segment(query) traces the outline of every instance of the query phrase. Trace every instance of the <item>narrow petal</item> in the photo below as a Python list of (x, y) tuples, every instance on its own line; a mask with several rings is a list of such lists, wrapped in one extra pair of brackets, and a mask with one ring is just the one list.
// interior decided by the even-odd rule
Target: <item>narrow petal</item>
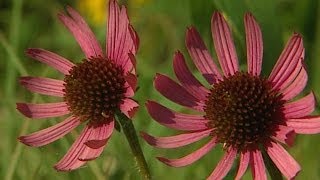
[(169, 159), (162, 157), (157, 157), (158, 160), (164, 163), (169, 166), (176, 167), (180, 167), (188, 165), (198, 160), (206, 154), (213, 148), (214, 148), (217, 142), (216, 143), (216, 138), (212, 138), (210, 141), (199, 149), (195, 151), (188, 155), (178, 159)]
[(136, 90), (137, 84), (137, 76), (135, 74), (128, 72), (125, 77), (124, 77), (126, 81), (125, 85), (126, 89), (127, 87), (125, 95), (127, 97), (132, 97), (134, 94)]
[(246, 152), (241, 152), (240, 155), (240, 161), (238, 170), (237, 174), (235, 178), (235, 180), (240, 180), (245, 173), (248, 167), (248, 165), (250, 161), (250, 152), (248, 151), (244, 151)]
[(130, 60), (129, 53), (136, 54), (138, 47), (139, 40), (137, 35), (133, 28), (129, 23), (129, 21), (126, 8), (123, 5), (120, 9), (116, 1), (112, 0), (109, 5), (109, 14), (107, 38), (107, 54), (109, 59), (113, 60), (117, 64), (124, 67), (125, 72), (130, 71), (133, 67), (132, 61)]
[(66, 7), (68, 8), (66, 8), (69, 14), (77, 25), (78, 25), (78, 28), (83, 32), (86, 37), (84, 38), (87, 38), (86, 43), (90, 43), (88, 44), (92, 47), (86, 51), (90, 52), (90, 54), (86, 54), (87, 57), (91, 57), (91, 56), (95, 57), (104, 56), (103, 53), (102, 49), (99, 43), (94, 34), (86, 22), (81, 16), (79, 13), (69, 6)]
[(62, 81), (48, 78), (32, 77), (27, 76), (25, 77), (21, 77), (20, 79), (20, 83), (29, 90), (33, 92), (34, 92), (46, 95), (61, 97), (63, 97), (65, 93), (64, 92), (64, 82)]
[(201, 101), (195, 97), (188, 92), (185, 88), (178, 84), (168, 77), (164, 75), (160, 74), (157, 74), (154, 80), (154, 85), (158, 92), (159, 92), (164, 96), (170, 100), (174, 102), (183, 106), (191, 108), (199, 111), (203, 111), (203, 108), (204, 104), (198, 101)]
[(233, 75), (235, 72), (239, 71), (238, 59), (232, 37), (230, 29), (228, 25), (223, 17), (219, 12), (215, 12), (212, 17), (211, 22), (212, 35), (217, 56), (225, 76)]
[(301, 59), (303, 51), (304, 51), (303, 46), (302, 37), (298, 34), (294, 34), (288, 42), (281, 54), (269, 77), (270, 81), (275, 83), (275, 86), (277, 86), (283, 81), (289, 77), (290, 75), (294, 70), (296, 66)]
[(291, 127), (280, 125), (279, 124), (278, 129), (276, 132), (276, 135), (272, 137), (276, 140), (284, 144), (286, 144), (290, 146), (292, 146), (294, 142), (295, 136), (296, 134), (293, 128)]
[(72, 62), (54, 53), (47, 51), (43, 49), (35, 48), (29, 48), (31, 49), (27, 49), (26, 54), (31, 57), (54, 68), (64, 74), (67, 75), (74, 65)]
[(252, 172), (253, 178), (255, 180), (267, 180), (267, 176), (264, 161), (261, 152), (258, 150), (254, 150), (256, 151), (251, 151), (250, 164)]
[(275, 164), (281, 172), (287, 179), (291, 179), (295, 177), (301, 169), (299, 165), (280, 144), (273, 142), (272, 141), (270, 146), (269, 144), (266, 148), (267, 148), (267, 152), (270, 157)]
[(248, 68), (248, 72), (253, 75), (259, 76), (261, 72), (262, 61), (263, 55), (263, 43), (261, 30), (258, 24), (252, 14), (248, 13), (246, 13), (244, 21), (246, 34), (247, 58)]
[(315, 116), (311, 117), (312, 116), (303, 118), (295, 119), (290, 119), (286, 121), (287, 126), (292, 127), (296, 133), (301, 134), (316, 134), (320, 133), (320, 116)]
[(175, 73), (182, 86), (191, 94), (195, 97), (202, 101), (205, 101), (209, 92), (209, 90), (204, 87), (192, 74), (188, 68), (185, 62), (185, 60), (182, 54), (179, 51), (175, 53), (173, 64), (174, 70)]
[(107, 57), (113, 60), (116, 55), (115, 55), (117, 36), (118, 36), (119, 24), (119, 18), (120, 10), (119, 6), (115, 0), (110, 0), (109, 3), (109, 11), (108, 9), (109, 14), (108, 18), (107, 37), (106, 43), (107, 47), (106, 46), (107, 53)]
[(221, 160), (220, 160), (218, 164), (214, 170), (207, 179), (212, 180), (221, 179), (225, 177), (230, 170), (232, 166), (237, 154), (237, 150), (232, 148), (230, 148), (225, 154)]
[(306, 96), (296, 101), (285, 104), (283, 108), (283, 112), (285, 116), (285, 118), (297, 118), (304, 117), (309, 115), (314, 111), (316, 103), (314, 94), (311, 92)]
[(59, 13), (58, 16), (59, 19), (64, 25), (73, 35), (76, 40), (84, 53), (87, 59), (89, 59), (92, 57), (102, 57), (104, 56), (100, 47), (95, 37), (89, 28), (90, 34), (86, 28), (86, 30), (82, 29), (85, 28), (82, 23), (78, 22), (77, 22), (73, 19), (67, 16), (62, 13)]
[(39, 147), (42, 146), (46, 145), (61, 138), (62, 137), (67, 134), (81, 123), (79, 119), (79, 118), (71, 116), (65, 120), (55, 125), (45, 129), (33, 133), (28, 135), (22, 136), (18, 138), (21, 142), (29, 146)]
[(158, 122), (163, 125), (169, 128), (177, 129), (178, 130), (192, 131), (196, 131), (205, 130), (209, 128), (207, 126), (208, 120), (204, 119), (203, 116), (199, 115), (191, 115), (179, 113), (173, 111), (153, 101), (148, 101), (146, 104), (147, 109), (151, 117)]
[(88, 139), (90, 136), (92, 132), (92, 128), (89, 128), (87, 125), (68, 151), (64, 156), (59, 162), (55, 164), (54, 168), (59, 171), (70, 171), (78, 168), (84, 164), (85, 164), (85, 161), (82, 161), (78, 160), (79, 157), (83, 151), (87, 146), (84, 144)]
[(94, 132), (92, 133), (91, 137), (89, 137), (87, 142), (85, 142), (86, 147), (81, 154), (78, 159), (82, 161), (87, 161), (95, 159), (100, 156), (104, 149), (108, 141), (112, 134), (114, 127), (114, 120), (112, 121), (109, 122), (111, 123), (106, 123), (93, 129)]
[(125, 114), (128, 118), (132, 118), (135, 114), (137, 111), (139, 107), (139, 104), (135, 101), (132, 99), (127, 98), (125, 99), (124, 99), (122, 104), (120, 104), (120, 108), (121, 112)]
[(209, 84), (213, 84), (217, 82), (218, 82), (219, 79), (223, 79), (218, 68), (215, 64), (208, 50), (200, 36), (196, 29), (193, 27), (191, 27), (187, 29), (186, 38), (186, 45), (190, 55), (192, 58), (194, 63), (203, 76), (208, 82)]
[(17, 103), (17, 110), (21, 113), (27, 117), (32, 118), (41, 118), (56, 117), (65, 115), (70, 113), (68, 109), (68, 105), (64, 102), (61, 102), (57, 103), (49, 103), (39, 104), (21, 103)]
[(201, 139), (205, 137), (209, 136), (212, 130), (210, 129), (211, 130), (207, 130), (189, 133), (176, 135), (175, 136), (165, 137), (155, 137), (143, 132), (141, 132), (141, 136), (143, 137), (146, 142), (152, 146), (159, 148), (175, 148), (185, 146), (200, 140)]
[(286, 100), (290, 100), (302, 92), (306, 85), (307, 84), (308, 76), (306, 71), (303, 67), (293, 82), (286, 88), (282, 91), (283, 99)]

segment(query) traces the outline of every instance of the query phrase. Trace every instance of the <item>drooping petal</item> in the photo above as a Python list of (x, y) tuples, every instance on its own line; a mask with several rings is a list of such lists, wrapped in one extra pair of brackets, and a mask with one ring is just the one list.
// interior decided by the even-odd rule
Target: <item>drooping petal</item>
[(252, 14), (248, 13), (247, 13), (244, 20), (246, 35), (246, 44), (247, 54), (248, 72), (253, 75), (259, 76), (261, 72), (262, 61), (263, 55), (263, 43), (261, 30), (258, 24)]
[(182, 54), (178, 51), (179, 52), (176, 52), (174, 57), (173, 64), (175, 74), (183, 87), (185, 87), (186, 90), (195, 97), (202, 101), (205, 101), (209, 92), (209, 90), (204, 87), (192, 74), (188, 68), (185, 62), (185, 60)]
[(284, 144), (286, 144), (290, 146), (292, 146), (294, 142), (294, 139), (296, 134), (293, 128), (291, 127), (280, 125), (279, 124), (278, 129), (276, 132), (276, 135), (272, 137), (276, 140)]
[(298, 34), (294, 34), (288, 42), (281, 54), (269, 77), (270, 81), (275, 83), (276, 86), (282, 81), (288, 78), (288, 77), (292, 72), (294, 70), (300, 59), (303, 51), (303, 46), (302, 37)]
[(50, 127), (33, 133), (28, 135), (22, 136), (18, 138), (21, 142), (29, 146), (39, 147), (42, 146), (46, 145), (61, 138), (62, 137), (67, 134), (81, 123), (79, 119), (79, 118), (71, 116), (65, 120), (55, 125)]
[(288, 119), (286, 122), (287, 126), (292, 127), (296, 133), (303, 134), (315, 134), (320, 133), (320, 116), (312, 116), (303, 118), (295, 119)]
[(239, 71), (238, 59), (232, 37), (230, 29), (228, 25), (223, 17), (219, 12), (215, 12), (212, 17), (211, 22), (212, 35), (217, 56), (225, 76), (233, 75), (235, 72)]
[(248, 151), (243, 151), (245, 152), (241, 152), (240, 155), (240, 161), (238, 170), (237, 174), (235, 178), (235, 180), (240, 180), (246, 171), (248, 167), (248, 165), (250, 161), (250, 152)]
[(293, 98), (302, 92), (302, 91), (305, 87), (307, 83), (308, 77), (307, 73), (304, 67), (303, 67), (293, 82), (286, 88), (282, 91), (283, 98), (281, 99), (288, 100), (289, 100)]
[(87, 147), (84, 143), (87, 141), (90, 136), (92, 132), (92, 128), (90, 128), (87, 126), (86, 126), (80, 135), (72, 145), (71, 147), (61, 160), (57, 163), (55, 164), (54, 168), (59, 171), (70, 171), (76, 169), (86, 163), (83, 161), (78, 160), (79, 157), (85, 148), (86, 147)]
[(107, 57), (111, 59), (114, 59), (115, 56), (116, 42), (118, 34), (119, 26), (119, 19), (120, 9), (118, 5), (115, 0), (110, 0), (109, 3), (109, 8), (108, 12), (109, 14), (108, 18), (107, 35), (106, 45)]
[(311, 92), (306, 96), (296, 101), (285, 104), (283, 108), (283, 111), (285, 118), (297, 118), (304, 117), (309, 115), (314, 111), (315, 107), (316, 104), (315, 99), (313, 92)]
[(54, 68), (64, 74), (67, 75), (74, 65), (72, 62), (54, 53), (47, 51), (43, 49), (35, 48), (29, 48), (31, 49), (27, 49), (26, 54), (31, 57)]
[(106, 123), (93, 129), (94, 132), (92, 133), (87, 142), (85, 142), (86, 147), (85, 148), (81, 154), (78, 159), (82, 161), (87, 161), (95, 159), (100, 156), (104, 149), (106, 144), (111, 136), (112, 133), (114, 128), (114, 120), (113, 120), (108, 123)]
[(69, 6), (66, 7), (68, 8), (66, 8), (69, 14), (77, 25), (78, 25), (78, 27), (84, 34), (86, 39), (85, 41), (87, 44), (88, 42), (91, 47), (87, 51), (90, 53), (85, 55), (88, 57), (92, 56), (95, 57), (104, 56), (102, 49), (99, 43), (91, 29), (86, 22), (81, 16), (78, 12)]
[(194, 131), (198, 131), (208, 129), (207, 125), (208, 121), (208, 120), (204, 119), (203, 116), (199, 115), (191, 115), (179, 113), (173, 111), (153, 101), (148, 101), (146, 104), (147, 109), (151, 117), (158, 122), (163, 125), (167, 127), (179, 130)]
[(264, 161), (261, 152), (258, 150), (254, 150), (256, 151), (251, 151), (250, 164), (252, 172), (253, 178), (253, 179), (258, 180), (267, 180), (267, 175), (266, 173)]
[(164, 96), (170, 100), (176, 103), (186, 107), (194, 109), (199, 111), (203, 111), (203, 108), (204, 104), (198, 99), (192, 95), (182, 86), (178, 84), (168, 77), (164, 75), (160, 74), (157, 74), (154, 80), (154, 85), (158, 92), (159, 92)]
[(64, 86), (64, 82), (62, 81), (48, 78), (32, 77), (27, 76), (25, 77), (20, 77), (20, 83), (29, 90), (33, 92), (39, 93), (41, 94), (55, 96), (59, 97), (63, 97), (64, 95), (64, 90), (63, 92)]
[(155, 137), (143, 132), (141, 132), (141, 136), (143, 137), (146, 142), (152, 146), (159, 148), (175, 148), (185, 146), (200, 140), (201, 139), (205, 137), (209, 136), (212, 130), (210, 129), (211, 130), (207, 130), (194, 132), (172, 136), (166, 137)]
[(217, 142), (216, 143), (216, 138), (212, 138), (210, 141), (199, 149), (195, 151), (188, 155), (181, 158), (175, 159), (169, 159), (162, 157), (157, 157), (158, 160), (164, 163), (169, 166), (178, 167), (180, 167), (188, 165), (198, 160), (206, 154), (213, 148), (214, 148)]
[(58, 103), (47, 103), (41, 104), (21, 103), (17, 103), (17, 110), (27, 117), (32, 118), (41, 118), (56, 117), (65, 115), (70, 113), (69, 109), (68, 111), (68, 104), (67, 106), (66, 102), (60, 102)]
[(134, 92), (136, 91), (137, 83), (137, 76), (135, 74), (128, 72), (125, 77), (124, 77), (129, 86), (126, 88), (130, 88), (131, 89), (130, 91)]
[(190, 55), (192, 58), (194, 63), (203, 76), (208, 82), (209, 84), (213, 84), (219, 80), (219, 79), (223, 79), (218, 68), (215, 64), (208, 50), (200, 36), (196, 29), (193, 27), (191, 27), (187, 29), (186, 36), (186, 45)]
[(218, 164), (214, 170), (207, 179), (212, 180), (221, 179), (225, 177), (230, 170), (232, 166), (237, 154), (237, 150), (232, 148), (230, 148), (225, 154), (221, 160), (220, 160)]
[(287, 179), (291, 179), (295, 177), (301, 169), (299, 165), (289, 154), (280, 144), (274, 142), (270, 142), (272, 143), (265, 148), (267, 148), (267, 152), (270, 157), (277, 167), (281, 172)]
[(138, 109), (139, 108), (139, 104), (135, 101), (133, 99), (127, 98), (125, 99), (124, 99), (122, 104), (120, 104), (120, 108), (121, 112), (125, 114), (128, 118), (132, 118)]

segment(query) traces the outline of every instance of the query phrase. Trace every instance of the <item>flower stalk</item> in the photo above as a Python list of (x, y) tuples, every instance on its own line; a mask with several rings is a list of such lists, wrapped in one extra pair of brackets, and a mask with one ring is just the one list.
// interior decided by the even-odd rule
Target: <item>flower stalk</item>
[(127, 117), (127, 116), (120, 112), (117, 112), (117, 116), (116, 117), (121, 126), (124, 133), (130, 146), (132, 153), (137, 164), (139, 169), (139, 171), (144, 179), (147, 180), (151, 179), (150, 172), (140, 145), (136, 131), (133, 125), (132, 120)]

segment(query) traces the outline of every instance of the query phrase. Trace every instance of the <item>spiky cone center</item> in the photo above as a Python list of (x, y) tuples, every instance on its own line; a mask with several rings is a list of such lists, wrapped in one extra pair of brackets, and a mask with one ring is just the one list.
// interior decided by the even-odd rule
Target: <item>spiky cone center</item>
[(112, 61), (102, 57), (98, 57), (96, 58), (84, 59), (82, 63), (77, 64), (69, 71), (69, 75), (66, 75), (64, 79), (65, 93), (64, 99), (67, 103), (71, 112), (75, 116), (80, 117), (81, 121), (89, 120), (89, 125), (97, 125), (109, 121), (110, 117), (114, 116), (115, 111), (117, 110), (122, 102), (126, 90), (125, 85), (125, 81), (123, 68), (118, 66)]
[(276, 90), (272, 90), (272, 84), (267, 79), (252, 75), (248, 73), (238, 72), (233, 75), (228, 77), (225, 77), (211, 88), (210, 93), (206, 102), (205, 111), (205, 118), (209, 120), (208, 126), (213, 129), (212, 135), (216, 136), (219, 142), (223, 144), (226, 147), (232, 147), (238, 149), (239, 151), (256, 147), (270, 139), (271, 136), (275, 134), (276, 129), (282, 122), (283, 116), (282, 109), (284, 102), (282, 99), (282, 95)]

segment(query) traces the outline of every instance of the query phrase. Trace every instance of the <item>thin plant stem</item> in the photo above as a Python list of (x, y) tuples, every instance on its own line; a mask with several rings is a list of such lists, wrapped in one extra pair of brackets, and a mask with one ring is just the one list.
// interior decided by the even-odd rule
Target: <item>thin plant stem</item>
[(129, 144), (135, 160), (138, 166), (140, 172), (144, 179), (148, 180), (151, 179), (150, 172), (144, 156), (140, 145), (136, 131), (133, 125), (132, 120), (122, 113), (118, 112), (116, 118), (117, 116), (117, 119), (120, 124), (125, 135)]

